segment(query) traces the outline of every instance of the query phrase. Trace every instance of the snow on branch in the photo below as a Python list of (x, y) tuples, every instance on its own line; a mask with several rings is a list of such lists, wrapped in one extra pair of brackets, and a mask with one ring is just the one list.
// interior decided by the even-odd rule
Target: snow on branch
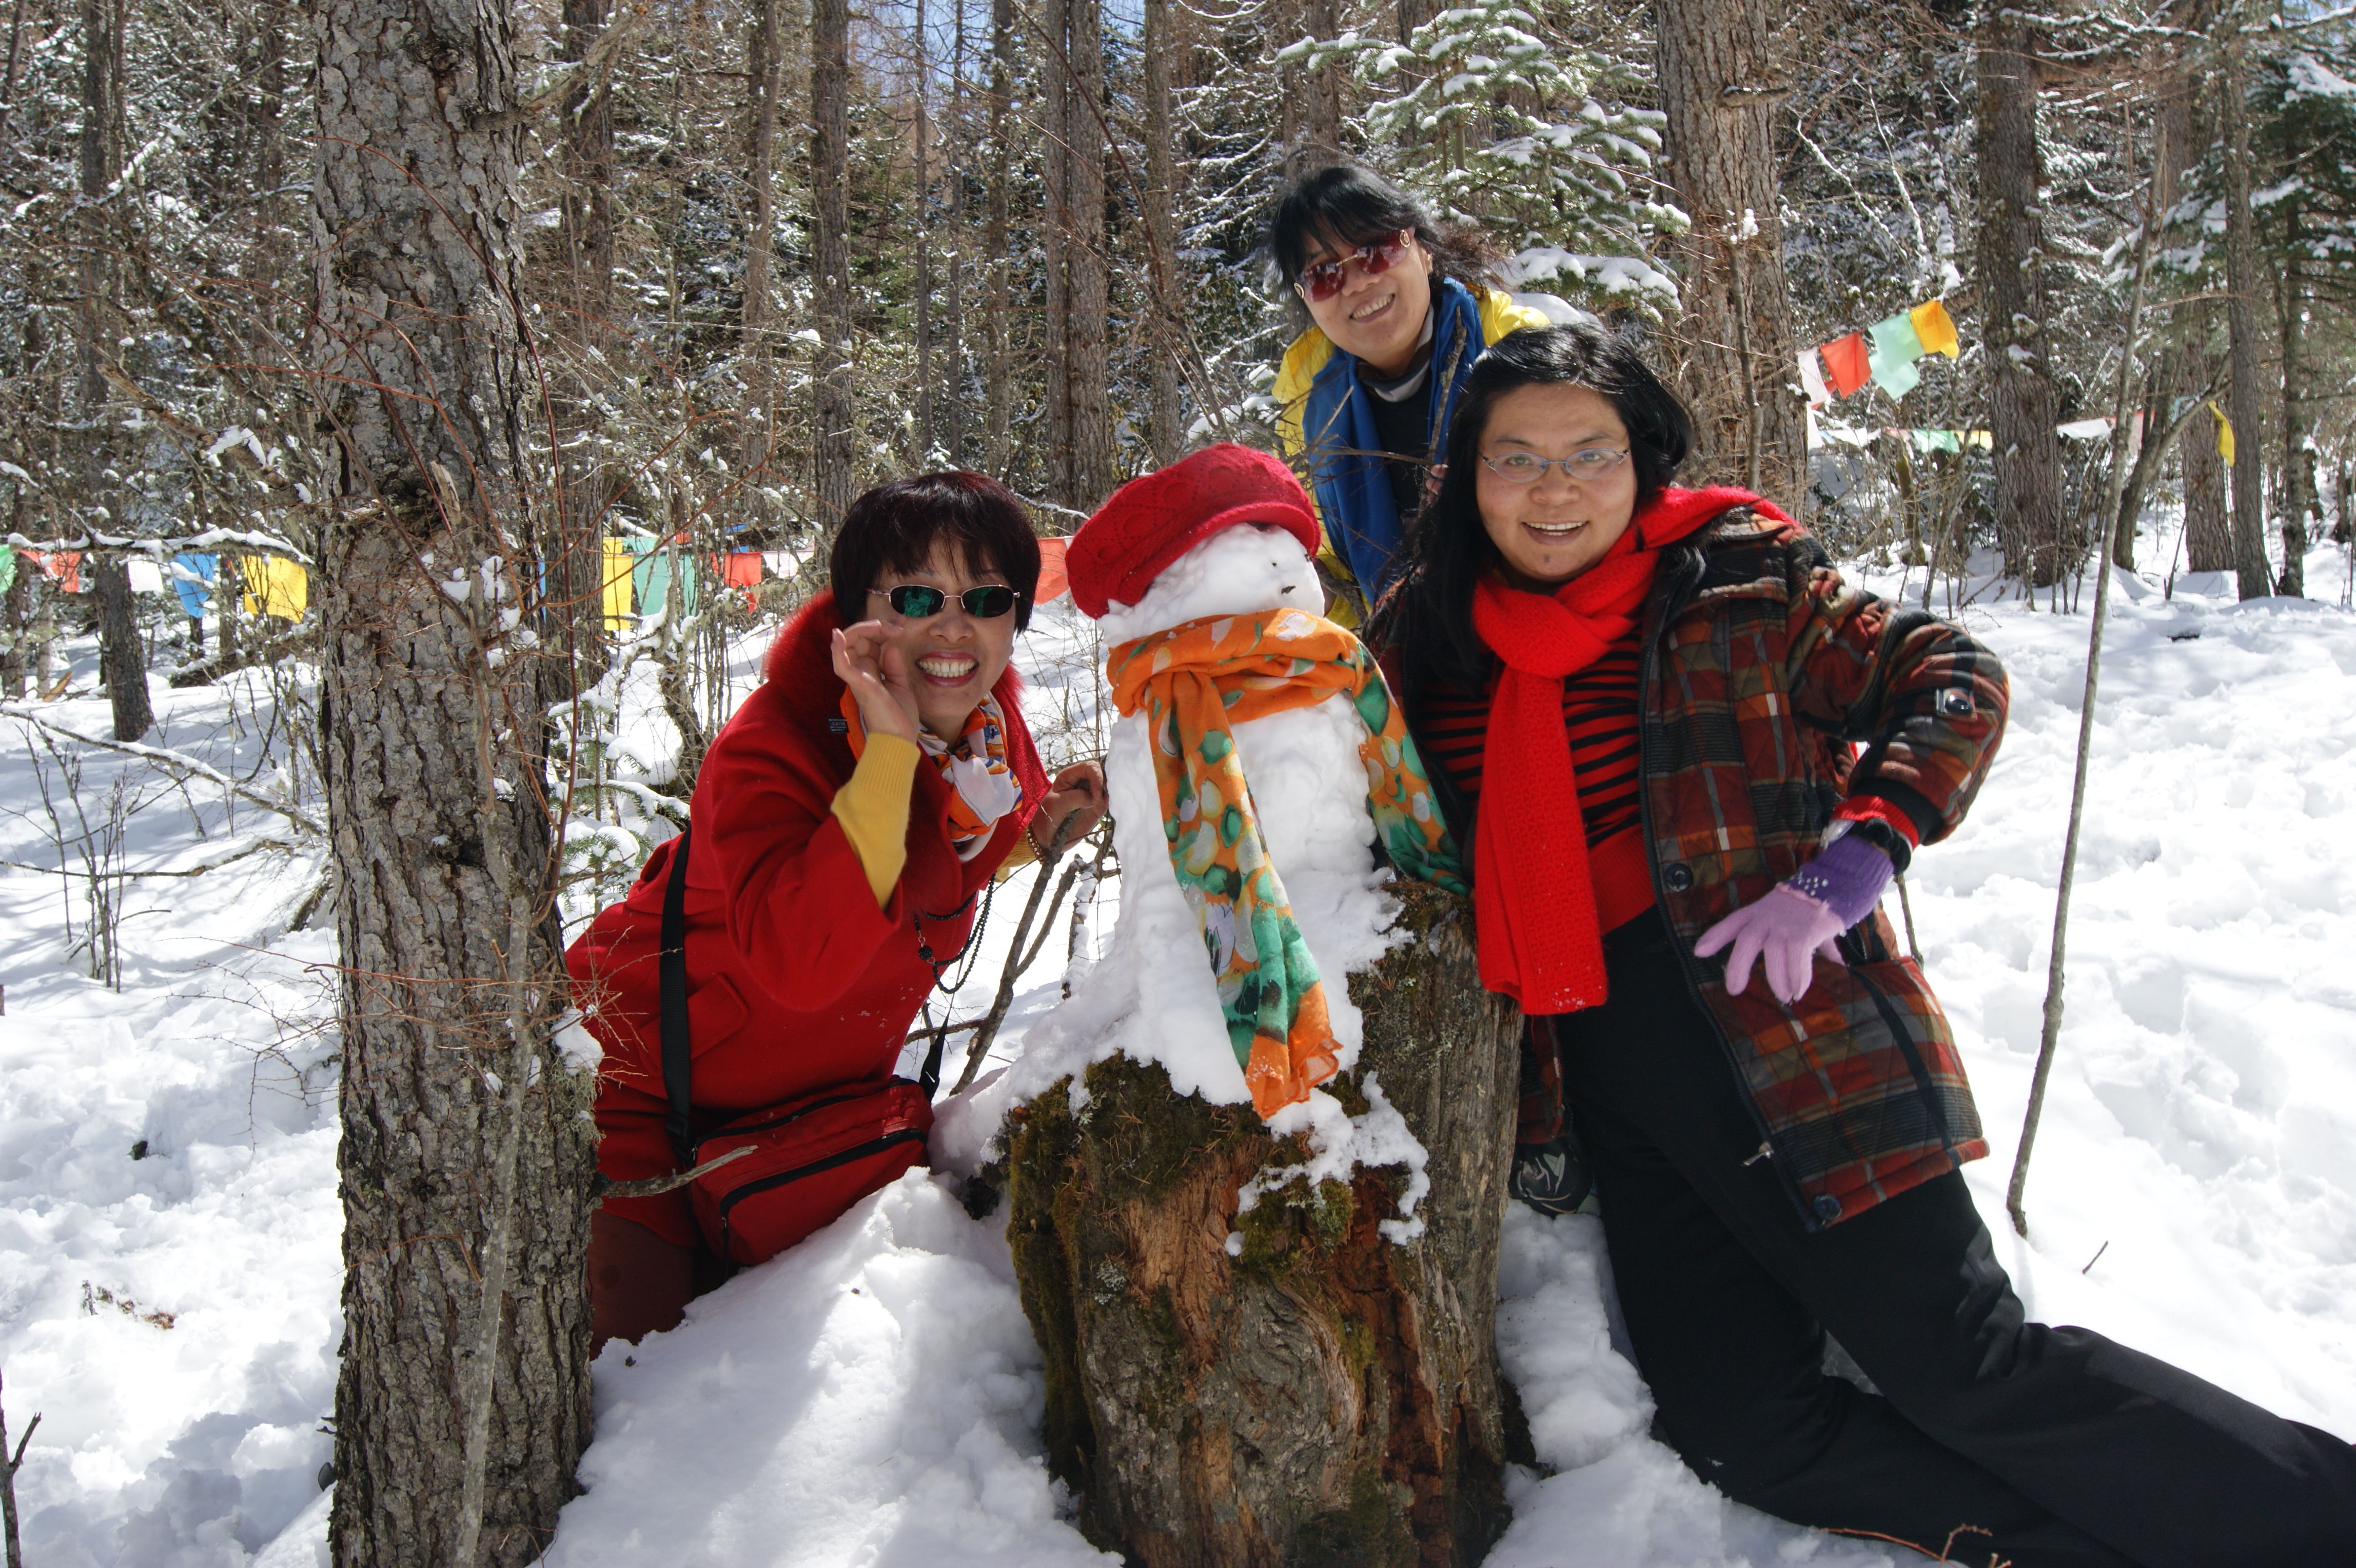
[(138, 757), (178, 773), (205, 779), (236, 798), (282, 816), (309, 835), (326, 837), (325, 824), (317, 816), (297, 804), (277, 795), (248, 786), (207, 763), (176, 750), (91, 736), (14, 704), (0, 703), (0, 717), (17, 719), (61, 738), (90, 746)]

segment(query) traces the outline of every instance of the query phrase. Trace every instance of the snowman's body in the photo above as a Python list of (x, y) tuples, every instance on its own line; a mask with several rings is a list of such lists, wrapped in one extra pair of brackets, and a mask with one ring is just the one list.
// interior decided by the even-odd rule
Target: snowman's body
[[(1363, 746), (1367, 732), (1346, 694), (1333, 693), (1316, 703), (1236, 724), (1231, 728), (1269, 856), (1282, 882), (1298, 926), (1324, 978), (1326, 1000), (1343, 1068), (1353, 1065), (1361, 1041), (1362, 1016), (1347, 998), (1346, 972), (1370, 965), (1390, 945), (1387, 874), (1376, 871)], [(1130, 1052), (1162, 1060), (1176, 1090), (1226, 1103), (1250, 1099), (1226, 1032), (1201, 929), (1173, 870), (1152, 760), (1149, 721), (1142, 712), (1118, 720), (1111, 736), (1105, 770), (1122, 875), (1121, 906), (1108, 967), (1136, 975), (1135, 1025), (1160, 1036), (1150, 1050)], [(1108, 647), (1204, 618), (1289, 608), (1322, 615), (1323, 595), (1312, 565), (1296, 538), (1284, 530), (1241, 524), (1204, 539), (1159, 575), (1137, 606), (1114, 604), (1099, 624)]]

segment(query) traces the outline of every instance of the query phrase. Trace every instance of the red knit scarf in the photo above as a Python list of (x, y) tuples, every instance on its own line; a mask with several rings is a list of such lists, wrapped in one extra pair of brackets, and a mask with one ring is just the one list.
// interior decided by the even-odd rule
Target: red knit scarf
[(1503, 665), (1488, 718), (1473, 868), (1479, 967), (1484, 987), (1512, 996), (1526, 1015), (1559, 1014), (1596, 1005), (1607, 998), (1605, 970), (1576, 777), (1562, 707), (1564, 679), (1591, 665), (1616, 643), (1634, 636), (1664, 547), (1691, 534), (1731, 507), (1748, 505), (1769, 519), (1789, 521), (1781, 511), (1745, 490), (1730, 488), (1687, 490), (1671, 488), (1649, 503), (1598, 564), (1549, 594), (1515, 589), (1491, 575), (1478, 585), (1472, 603), (1474, 628)]

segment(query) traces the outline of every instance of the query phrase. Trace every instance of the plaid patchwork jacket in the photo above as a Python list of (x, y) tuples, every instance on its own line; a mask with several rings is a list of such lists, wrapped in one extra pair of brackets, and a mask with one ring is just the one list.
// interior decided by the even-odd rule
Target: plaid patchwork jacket
[(2008, 682), (1995, 656), (1958, 628), (1847, 585), (1805, 531), (1737, 509), (1665, 555), (1645, 623), (1640, 698), (1644, 820), (1661, 908), (1684, 952), (1697, 996), (1718, 1026), (1757, 1113), (1763, 1143), (1814, 1227), (1833, 1224), (1988, 1151), (1948, 1024), (1917, 964), (1901, 955), (1889, 918), (1879, 910), (1838, 939), (1846, 967), (1820, 965), (1809, 992), (1787, 1008), (1758, 983), (1730, 995), (1719, 960), (1692, 960), (1693, 944), (1714, 921), (1764, 895), (1815, 854), (1833, 809), (1845, 794), (1879, 796), (1905, 811), (1927, 845), (1959, 825), (1992, 760), (2005, 723)]
[[(1717, 919), (1761, 897), (1815, 854), (1835, 808), (1847, 794), (1880, 797), (1905, 811), (1927, 845), (1959, 825), (1993, 758), (2007, 714), (2007, 678), (1994, 655), (1958, 628), (1846, 585), (1805, 531), (1737, 508), (1665, 553), (1643, 627), (1640, 736), (1644, 821), (1659, 905), (1685, 955), (1687, 974), (1755, 1111), (1762, 1144), (1813, 1230), (1825, 1228), (1988, 1152), (1950, 1027), (1918, 966), (1901, 955), (1890, 920), (1880, 910), (1837, 940), (1847, 967), (1818, 964), (1811, 989), (1789, 1008), (1755, 980), (1740, 997), (1726, 992), (1722, 959), (1694, 959), (1694, 942)], [(1538, 1143), (1561, 1127), (1561, 1087), (1550, 1050), (1526, 1053), (1521, 1140)], [(1456, 799), (1451, 820), (1475, 832)]]

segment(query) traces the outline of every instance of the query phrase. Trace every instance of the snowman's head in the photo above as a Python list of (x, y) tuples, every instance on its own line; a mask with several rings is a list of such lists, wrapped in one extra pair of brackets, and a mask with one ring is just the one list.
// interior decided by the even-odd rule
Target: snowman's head
[(1312, 564), (1296, 534), (1281, 526), (1245, 522), (1219, 530), (1195, 542), (1159, 573), (1137, 605), (1110, 600), (1100, 623), (1108, 641), (1123, 641), (1200, 618), (1277, 608), (1297, 608), (1312, 615), (1323, 615), (1323, 593)]
[(1122, 485), (1073, 536), (1065, 556), (1076, 603), (1118, 641), (1194, 619), (1265, 609), (1296, 607), (1313, 615), (1323, 613), (1323, 598), (1310, 558), (1321, 537), (1316, 514), (1300, 483), (1273, 455), (1222, 443)]

